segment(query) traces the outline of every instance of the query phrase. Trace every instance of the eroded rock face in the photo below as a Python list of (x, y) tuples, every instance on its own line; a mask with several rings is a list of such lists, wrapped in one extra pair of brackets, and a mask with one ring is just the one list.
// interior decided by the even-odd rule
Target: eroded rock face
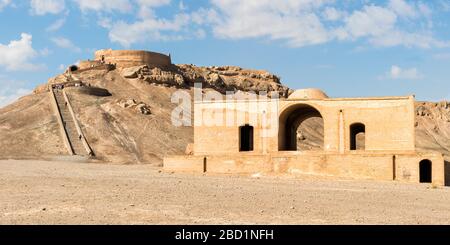
[(167, 86), (184, 87), (192, 86), (196, 83), (202, 83), (203, 87), (207, 88), (211, 88), (223, 93), (227, 91), (262, 92), (268, 92), (266, 93), (276, 92), (282, 97), (287, 97), (292, 91), (280, 83), (280, 79), (276, 76), (265, 71), (253, 70), (248, 70), (233, 66), (215, 67), (217, 66), (205, 67), (199, 67), (191, 65), (181, 65), (173, 66), (169, 69), (164, 69), (156, 67), (151, 68), (145, 66), (132, 67), (123, 69), (121, 73), (124, 78), (129, 79), (139, 79), (151, 84), (159, 84)]
[(191, 85), (198, 82), (203, 83), (205, 87), (210, 87), (220, 92), (224, 93), (227, 91), (235, 91), (254, 92), (258, 93), (262, 91), (270, 93), (271, 92), (278, 92), (281, 97), (287, 97), (292, 92), (288, 87), (281, 85), (279, 77), (262, 70), (249, 70), (234, 66), (224, 66), (220, 67), (216, 66), (204, 67), (199, 67), (192, 65), (178, 65), (178, 70), (183, 76), (187, 83)]

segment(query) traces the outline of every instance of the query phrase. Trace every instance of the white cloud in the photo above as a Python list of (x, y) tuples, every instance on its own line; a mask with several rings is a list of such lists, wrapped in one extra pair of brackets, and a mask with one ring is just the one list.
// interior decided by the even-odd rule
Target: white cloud
[(97, 22), (98, 25), (104, 28), (107, 28), (108, 29), (112, 27), (113, 20), (111, 18), (105, 17), (100, 17)]
[(31, 93), (31, 90), (20, 87), (18, 88), (14, 88), (18, 86), (22, 86), (23, 83), (16, 82), (12, 81), (0, 81), (0, 108), (4, 108), (3, 107), (8, 105), (15, 101), (19, 98), (28, 94)]
[[(349, 42), (365, 42), (371, 45), (384, 47), (401, 46), (416, 48), (449, 47), (450, 42), (437, 40), (433, 35), (432, 10), (426, 3), (417, 1), (395, 0), (387, 0), (382, 6), (379, 2), (362, 1), (366, 4), (350, 12), (336, 9), (336, 0), (287, 0), (283, 1), (263, 0), (210, 0), (211, 6), (187, 12), (188, 7), (184, 5), (184, 1), (178, 0), (178, 12), (169, 17), (159, 18), (155, 9), (173, 2), (169, 0), (77, 0), (78, 4), (83, 11), (89, 10), (99, 12), (97, 24), (109, 30), (109, 37), (111, 41), (127, 47), (139, 42), (154, 41), (181, 40), (191, 38), (204, 38), (208, 32), (212, 32), (216, 38), (237, 40), (242, 39), (257, 39), (280, 40), (292, 47), (300, 47), (321, 44), (337, 40)], [(134, 17), (130, 19), (116, 19), (114, 12), (128, 13)]]
[(155, 16), (155, 14), (153, 10), (154, 8), (163, 6), (168, 4), (172, 1), (168, 0), (136, 0), (138, 5), (139, 11), (138, 15), (141, 19), (145, 19), (154, 18)]
[(123, 12), (121, 13), (129, 12), (132, 10), (132, 6), (129, 0), (76, 0), (75, 2), (77, 3), (80, 9), (84, 12), (88, 11), (105, 12), (110, 12), (114, 11)]
[(10, 4), (11, 4), (11, 0), (0, 0), (0, 11), (4, 10), (2, 9), (4, 8)]
[(36, 65), (31, 63), (31, 60), (37, 56), (37, 52), (33, 49), (32, 44), (32, 35), (25, 33), (21, 33), (21, 40), (14, 40), (10, 41), (8, 45), (0, 44), (0, 67), (4, 67), (8, 70), (33, 70), (37, 69), (42, 66)]
[[(170, 4), (171, 0), (135, 0), (137, 5), (138, 10), (137, 19), (131, 22), (122, 20), (114, 21), (112, 18), (103, 16), (99, 19), (98, 24), (103, 27), (109, 30), (109, 37), (111, 42), (115, 42), (125, 47), (129, 47), (133, 44), (148, 41), (168, 41), (181, 40), (193, 38), (204, 38), (206, 34), (205, 30), (200, 25), (205, 24), (202, 17), (208, 17), (197, 11), (190, 13), (186, 13), (181, 10), (170, 18), (159, 18), (154, 10), (156, 8)], [(209, 11), (201, 8), (205, 15)]]
[(390, 70), (386, 75), (385, 77), (389, 79), (398, 80), (416, 80), (424, 78), (422, 77), (424, 76), (418, 72), (417, 68), (404, 69), (396, 65), (392, 65)]
[(50, 40), (56, 45), (61, 48), (68, 49), (72, 51), (79, 52), (81, 52), (81, 49), (74, 44), (73, 43), (72, 41), (66, 38), (62, 37), (55, 37)]
[(375, 37), (387, 35), (394, 29), (397, 17), (393, 12), (385, 8), (380, 7), (372, 5), (370, 6), (366, 6), (361, 10), (356, 11), (352, 13), (353, 14), (346, 19), (346, 29), (351, 38), (370, 37), (370, 36)]
[[(332, 7), (335, 1), (314, 1), (310, 0), (298, 1), (286, 1), (252, 0), (245, 1), (233, 0), (212, 0), (213, 9), (217, 11), (215, 22), (211, 24), (216, 37), (226, 39), (266, 38), (273, 40), (285, 40), (290, 46), (297, 47), (326, 43), (337, 39), (343, 41), (356, 41), (365, 40), (369, 43), (376, 46), (400, 46), (424, 48), (449, 46), (450, 42), (436, 40), (431, 33), (432, 22), (429, 18), (432, 10), (424, 3), (410, 3), (403, 0), (389, 0), (386, 6), (368, 4), (350, 13)], [(401, 21), (408, 18), (420, 18), (415, 24), (416, 26), (407, 30)], [(418, 28), (423, 17), (428, 24), (428, 29)]]
[(31, 0), (30, 4), (31, 6), (31, 12), (34, 14), (38, 15), (53, 14), (57, 14), (62, 12), (65, 8), (65, 1), (63, 0)]
[[(426, 29), (422, 30), (407, 31), (402, 29), (399, 24), (398, 16), (395, 12), (400, 12), (401, 6), (405, 7), (398, 3), (403, 3), (403, 1), (391, 1), (391, 5), (394, 2), (398, 4), (396, 11), (383, 7), (372, 5), (365, 5), (362, 10), (355, 10), (345, 21), (345, 26), (335, 30), (334, 35), (341, 40), (356, 40), (361, 38), (365, 38), (372, 44), (376, 46), (386, 47), (399, 46), (424, 48), (439, 47), (448, 47), (450, 42), (436, 40), (433, 36), (431, 31)], [(403, 15), (411, 16), (412, 12), (409, 14), (407, 10), (403, 10)]]
[(61, 18), (59, 19), (54, 22), (49, 26), (46, 29), (47, 32), (53, 32), (58, 30), (65, 24), (66, 20), (65, 18)]
[(421, 2), (418, 5), (419, 12), (424, 16), (428, 18), (431, 17), (432, 13), (432, 12), (431, 8), (427, 5)]
[(325, 20), (331, 21), (335, 21), (339, 20), (345, 16), (346, 14), (345, 12), (335, 9), (337, 8), (331, 7), (327, 7), (323, 12), (323, 16)]
[(66, 69), (66, 65), (62, 64), (61, 64), (57, 67), (59, 68), (57, 69), (62, 71)]
[(49, 48), (45, 48), (41, 50), (39, 50), (39, 55), (44, 56), (44, 57), (49, 55), (51, 54), (51, 50), (47, 49)]
[(417, 17), (417, 14), (415, 6), (413, 5), (408, 4), (405, 0), (390, 0), (388, 5), (390, 9), (392, 9), (398, 16), (412, 18)]
[(330, 1), (320, 0), (288, 1), (254, 0), (241, 1), (239, 0), (212, 0), (212, 3), (218, 11), (220, 18), (217, 24), (213, 24), (213, 31), (216, 36), (220, 38), (231, 39), (256, 38), (268, 38), (272, 40), (285, 40), (290, 46), (299, 47), (303, 46), (323, 43), (327, 42), (330, 38), (327, 31), (314, 11)]
[(170, 0), (137, 0), (138, 5), (142, 7), (144, 6), (153, 8), (154, 7), (158, 7), (169, 4), (172, 1)]
[(185, 14), (177, 14), (173, 20), (159, 19), (146, 19), (132, 23), (128, 23), (121, 21), (114, 23), (109, 33), (110, 40), (128, 48), (131, 44), (148, 40), (161, 40), (165, 41), (170, 40), (180, 40), (186, 37), (178, 33), (190, 24), (190, 16)]

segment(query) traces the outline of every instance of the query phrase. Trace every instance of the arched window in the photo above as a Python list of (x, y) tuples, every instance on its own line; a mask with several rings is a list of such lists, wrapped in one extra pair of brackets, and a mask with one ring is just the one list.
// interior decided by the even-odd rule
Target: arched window
[(254, 139), (253, 141), (254, 135), (254, 127), (247, 124), (245, 125), (240, 127), (239, 130), (239, 150), (242, 151), (253, 151), (253, 147)]
[(432, 181), (432, 163), (430, 160), (426, 159), (424, 160), (423, 160), (419, 163), (419, 167), (420, 183), (431, 183)]
[(365, 125), (361, 123), (355, 123), (350, 126), (350, 150), (365, 150)]

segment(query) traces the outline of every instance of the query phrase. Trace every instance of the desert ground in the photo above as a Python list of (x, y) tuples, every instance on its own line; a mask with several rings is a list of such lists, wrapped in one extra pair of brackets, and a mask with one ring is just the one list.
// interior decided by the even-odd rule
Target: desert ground
[(239, 176), (197, 175), (163, 172), (160, 168), (147, 165), (116, 165), (78, 162), (66, 159), (55, 161), (13, 160), (0, 160), (0, 224), (450, 224), (450, 187), (435, 187), (428, 184), (410, 184), (391, 182), (340, 180), (331, 180), (308, 176)]

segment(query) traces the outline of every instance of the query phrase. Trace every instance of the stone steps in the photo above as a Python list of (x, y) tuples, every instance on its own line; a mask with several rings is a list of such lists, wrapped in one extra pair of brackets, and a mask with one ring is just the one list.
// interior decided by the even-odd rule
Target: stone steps
[(85, 155), (87, 154), (82, 142), (77, 131), (76, 126), (68, 107), (66, 104), (66, 101), (63, 95), (62, 91), (55, 89), (54, 92), (57, 103), (62, 119), (64, 127), (70, 143), (75, 155)]

